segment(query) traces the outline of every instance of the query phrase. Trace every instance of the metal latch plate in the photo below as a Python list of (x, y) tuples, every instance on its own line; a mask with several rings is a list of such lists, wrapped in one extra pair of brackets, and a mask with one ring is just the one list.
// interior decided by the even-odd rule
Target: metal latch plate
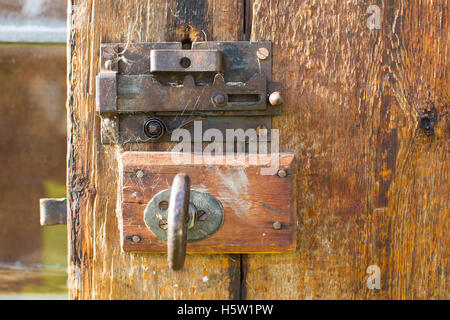
[[(121, 187), (122, 229), (122, 241), (124, 251), (141, 252), (167, 252), (167, 243), (163, 237), (152, 232), (146, 223), (145, 213), (150, 203), (160, 192), (169, 189), (177, 172), (187, 173), (191, 180), (191, 189), (209, 194), (219, 201), (223, 209), (223, 221), (218, 229), (211, 233), (204, 239), (187, 243), (187, 252), (208, 253), (270, 253), (295, 251), (296, 245), (296, 172), (293, 154), (280, 154), (267, 156), (257, 156), (257, 161), (248, 155), (235, 159), (231, 164), (218, 156), (209, 156), (206, 162), (201, 160), (202, 155), (184, 154), (177, 154), (166, 152), (125, 152), (122, 157), (122, 183)], [(272, 174), (266, 176), (268, 168), (278, 161), (279, 169)], [(182, 165), (177, 161), (178, 157), (183, 157)], [(209, 216), (202, 223), (209, 223)], [(203, 210), (208, 211), (209, 206), (204, 206)]]
[[(235, 42), (193, 42), (191, 50), (183, 50), (180, 43), (102, 44), (100, 64), (101, 69), (97, 79), (96, 105), (102, 120), (102, 143), (163, 142), (171, 141), (170, 133), (181, 126), (194, 134), (193, 120), (202, 120), (202, 133), (211, 128), (218, 129), (225, 135), (225, 129), (246, 129), (262, 126), (270, 130), (272, 126), (271, 116), (281, 114), (281, 104), (273, 105), (269, 103), (268, 95), (281, 90), (279, 82), (272, 82), (272, 49), (271, 42), (256, 42), (239, 41)], [(148, 120), (155, 118), (164, 123), (162, 136), (151, 137), (144, 129)], [(270, 133), (267, 139), (271, 141)]]

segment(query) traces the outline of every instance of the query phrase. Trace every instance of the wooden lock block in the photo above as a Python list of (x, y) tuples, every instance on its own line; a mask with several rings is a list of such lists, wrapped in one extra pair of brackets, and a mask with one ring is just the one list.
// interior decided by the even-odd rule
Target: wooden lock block
[[(187, 243), (187, 253), (278, 253), (296, 251), (296, 170), (293, 154), (279, 154), (270, 156), (237, 156), (233, 161), (223, 156), (207, 156), (188, 154), (176, 154), (168, 152), (125, 152), (122, 157), (122, 232), (123, 250), (134, 252), (167, 252), (167, 242), (157, 237), (147, 226), (144, 220), (144, 212), (149, 202), (156, 194), (171, 187), (175, 175), (182, 172), (188, 174), (191, 180), (191, 189), (209, 193), (219, 200), (223, 207), (223, 223), (215, 233), (205, 239)], [(276, 170), (268, 170), (278, 162)], [(179, 157), (183, 157), (180, 165)]]

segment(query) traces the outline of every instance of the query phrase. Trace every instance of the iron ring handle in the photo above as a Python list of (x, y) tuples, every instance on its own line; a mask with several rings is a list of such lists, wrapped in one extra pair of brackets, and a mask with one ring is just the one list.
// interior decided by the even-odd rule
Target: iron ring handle
[(174, 270), (179, 270), (183, 267), (185, 259), (187, 238), (187, 221), (189, 217), (190, 182), (190, 178), (187, 174), (182, 173), (175, 175), (171, 191), (168, 212), (168, 228), (167, 232), (168, 256), (168, 263), (170, 268)]

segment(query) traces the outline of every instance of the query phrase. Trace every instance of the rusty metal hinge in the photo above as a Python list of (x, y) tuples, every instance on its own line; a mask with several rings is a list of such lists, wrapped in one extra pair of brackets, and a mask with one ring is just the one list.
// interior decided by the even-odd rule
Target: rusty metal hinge
[(97, 87), (96, 98), (97, 110), (102, 119), (102, 143), (153, 142), (171, 141), (169, 133), (182, 127), (193, 133), (193, 121), (202, 119), (202, 132), (212, 128), (219, 129), (224, 135), (226, 129), (244, 129), (262, 127), (270, 130), (272, 126), (271, 116), (281, 114), (281, 88), (280, 83), (272, 81), (272, 50), (271, 41), (259, 42), (237, 41), (235, 42), (193, 42), (191, 49), (183, 49), (181, 43), (102, 44), (101, 49), (101, 70), (97, 78)]

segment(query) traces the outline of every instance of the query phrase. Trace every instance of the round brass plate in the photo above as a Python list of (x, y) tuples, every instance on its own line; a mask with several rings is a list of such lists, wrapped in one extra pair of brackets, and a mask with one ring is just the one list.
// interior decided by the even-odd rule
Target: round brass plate
[[(196, 219), (192, 228), (188, 229), (187, 234), (187, 241), (190, 242), (198, 241), (206, 238), (212, 235), (219, 229), (223, 222), (224, 215), (223, 208), (219, 200), (207, 193), (191, 189), (190, 192), (190, 202), (191, 204), (197, 212), (204, 211), (207, 216), (200, 219)], [(144, 220), (150, 231), (163, 240), (167, 240), (167, 230), (160, 227), (160, 223), (161, 219), (167, 221), (168, 210), (163, 206), (159, 206), (160, 202), (166, 201), (168, 204), (170, 197), (170, 189), (166, 189), (155, 195), (148, 204), (144, 212)], [(187, 225), (195, 218), (190, 215), (190, 220)]]

